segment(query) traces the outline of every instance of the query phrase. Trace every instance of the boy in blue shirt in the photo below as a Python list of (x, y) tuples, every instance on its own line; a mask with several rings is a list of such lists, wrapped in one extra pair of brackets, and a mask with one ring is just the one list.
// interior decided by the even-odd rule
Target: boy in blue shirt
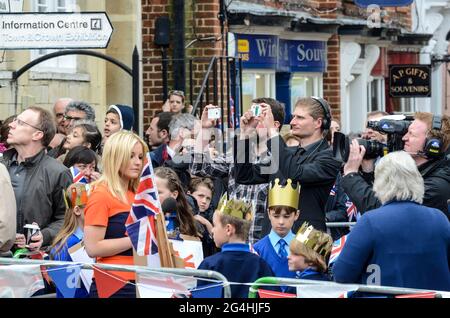
[[(217, 271), (224, 275), (228, 281), (238, 283), (252, 283), (259, 278), (273, 275), (271, 268), (264, 260), (257, 255), (251, 252), (249, 246), (246, 242), (251, 223), (252, 213), (252, 206), (244, 201), (232, 199), (228, 201), (224, 195), (213, 217), (213, 227), (212, 232), (215, 243), (217, 247), (222, 249), (220, 252), (208, 257), (203, 260), (198, 269)], [(249, 285), (231, 285), (231, 296), (234, 298), (244, 298), (248, 297)], [(207, 282), (199, 281), (198, 287), (208, 284)]]
[(270, 220), (272, 229), (270, 233), (254, 245), (255, 250), (270, 266), (276, 277), (280, 277), (295, 278), (295, 272), (289, 271), (288, 265), (289, 247), (290, 243), (295, 237), (291, 230), (294, 223), (299, 218), (299, 213), (298, 208), (300, 184), (293, 187), (291, 179), (288, 179), (286, 186), (281, 186), (278, 178), (271, 185), (269, 189), (268, 206), (268, 216)]

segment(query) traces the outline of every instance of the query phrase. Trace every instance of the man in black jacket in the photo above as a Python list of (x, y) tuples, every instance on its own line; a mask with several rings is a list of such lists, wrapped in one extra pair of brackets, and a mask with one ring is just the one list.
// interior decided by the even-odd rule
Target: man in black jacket
[[(440, 129), (433, 129), (433, 114), (419, 112), (415, 114), (415, 119), (409, 127), (407, 134), (403, 138), (404, 144), (404, 151), (408, 152), (414, 159), (424, 180), (425, 190), (423, 205), (439, 209), (450, 219), (447, 201), (450, 197), (450, 162), (445, 156), (445, 150), (449, 147), (450, 141), (450, 120), (448, 116), (443, 116), (440, 123)], [(363, 158), (365, 151), (364, 147), (359, 145), (357, 141), (353, 141), (350, 147), (350, 153), (349, 158), (344, 167), (344, 176), (342, 179), (342, 186), (361, 213), (377, 208), (381, 205), (380, 201), (376, 198), (371, 185), (373, 178), (373, 164)], [(434, 138), (439, 140), (441, 145), (438, 156), (434, 156), (427, 152), (425, 148), (426, 143)], [(361, 171), (358, 170), (362, 166)]]
[[(325, 100), (318, 98), (304, 98), (297, 101), (291, 122), (292, 133), (300, 138), (300, 146), (295, 148), (286, 146), (276, 129), (271, 129), (274, 120), (270, 107), (263, 106), (261, 116), (253, 116), (251, 112), (246, 112), (241, 121), (241, 130), (246, 131), (250, 126), (262, 125), (267, 128), (269, 139), (267, 144), (270, 156), (270, 163), (257, 165), (253, 165), (244, 160), (248, 153), (238, 151), (236, 155), (236, 182), (244, 184), (251, 184), (268, 182), (278, 178), (282, 180), (292, 179), (294, 183), (299, 182), (301, 186), (299, 206), (300, 216), (293, 226), (294, 234), (305, 220), (318, 229), (326, 232), (324, 207), (331, 189), (341, 166), (341, 162), (334, 159), (330, 148), (325, 138), (326, 134), (330, 127), (331, 115), (329, 106)], [(274, 171), (267, 173), (267, 169), (268, 165), (275, 167)], [(238, 146), (237, 149), (244, 149)], [(243, 135), (241, 139), (247, 137)]]
[(22, 248), (26, 245), (23, 225), (35, 223), (41, 228), (40, 234), (33, 236), (29, 245), (30, 250), (36, 250), (43, 246), (50, 245), (64, 223), (65, 208), (63, 192), (72, 182), (72, 177), (70, 171), (58, 161), (52, 158), (46, 154), (46, 148), (54, 136), (56, 128), (52, 116), (48, 111), (38, 107), (29, 107), (15, 118), (10, 125), (10, 130), (7, 141), (13, 148), (6, 151), (0, 161), (6, 166), (10, 176), (16, 200), (17, 212), (16, 247)]

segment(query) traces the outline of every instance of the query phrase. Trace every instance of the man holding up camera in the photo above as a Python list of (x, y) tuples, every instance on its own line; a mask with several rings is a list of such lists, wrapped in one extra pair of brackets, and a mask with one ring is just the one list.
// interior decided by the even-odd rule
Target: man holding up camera
[(262, 105), (260, 116), (254, 116), (247, 112), (241, 121), (241, 130), (246, 131), (250, 126), (262, 125), (266, 128), (269, 138), (267, 144), (271, 157), (271, 165), (275, 171), (264, 171), (267, 166), (253, 164), (246, 160), (247, 153), (237, 153), (236, 182), (244, 184), (268, 183), (278, 178), (283, 181), (291, 178), (294, 183), (299, 182), (301, 186), (301, 193), (299, 201), (300, 216), (293, 226), (294, 234), (303, 222), (307, 221), (317, 229), (322, 231), (326, 231), (324, 207), (331, 189), (341, 166), (341, 162), (333, 158), (332, 152), (325, 137), (331, 123), (331, 111), (327, 102), (320, 98), (313, 97), (299, 99), (296, 104), (291, 123), (292, 133), (300, 138), (300, 147), (288, 147), (273, 127), (274, 118), (271, 109)]
[[(204, 177), (219, 178), (223, 180), (227, 180), (227, 190), (228, 196), (254, 203), (255, 213), (249, 233), (248, 238), (249, 242), (254, 244), (268, 233), (263, 231), (263, 223), (267, 217), (266, 210), (266, 202), (268, 194), (268, 182), (241, 184), (235, 180), (235, 165), (233, 159), (233, 152), (223, 153), (215, 156), (211, 156), (207, 148), (210, 137), (210, 133), (220, 117), (220, 111), (218, 115), (212, 111), (216, 110), (220, 110), (217, 106), (207, 105), (204, 109), (201, 117), (202, 129), (202, 135), (198, 135), (199, 142), (190, 165), (190, 170), (191, 174)], [(284, 105), (276, 100), (271, 98), (257, 98), (252, 100), (254, 107), (247, 112), (250, 117), (260, 113), (262, 104), (271, 109), (274, 119), (271, 127), (277, 130), (280, 130), (285, 117)], [(264, 141), (258, 145), (252, 144), (252, 146), (256, 147), (253, 151), (255, 156), (249, 160), (252, 163), (260, 162), (267, 157), (267, 150), (264, 133), (266, 129), (262, 125), (259, 127), (254, 126), (246, 131), (256, 134), (261, 131), (259, 135)]]
[[(402, 139), (405, 144), (403, 150), (410, 154), (414, 160), (424, 180), (425, 186), (425, 193), (423, 203), (426, 206), (436, 208), (440, 210), (450, 219), (450, 215), (448, 211), (447, 199), (450, 197), (450, 161), (445, 157), (445, 153), (449, 146), (450, 142), (450, 119), (447, 115), (441, 118), (430, 113), (419, 112), (414, 115), (415, 119), (409, 127), (407, 132)], [(342, 180), (342, 186), (345, 191), (361, 213), (377, 208), (382, 205), (376, 197), (370, 184), (373, 179), (373, 160), (363, 159), (366, 149), (358, 144), (357, 140), (353, 140), (350, 146), (350, 153), (349, 158), (344, 167), (344, 176)]]

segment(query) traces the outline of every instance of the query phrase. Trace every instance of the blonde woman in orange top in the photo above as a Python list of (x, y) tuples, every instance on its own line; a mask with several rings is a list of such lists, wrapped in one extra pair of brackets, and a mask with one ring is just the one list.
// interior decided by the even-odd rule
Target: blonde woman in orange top
[[(130, 211), (139, 182), (142, 169), (144, 165), (144, 155), (149, 151), (144, 141), (134, 133), (127, 131), (121, 131), (114, 134), (106, 141), (102, 157), (103, 173), (99, 180), (91, 184), (92, 189), (85, 211), (85, 220), (84, 237), (86, 249), (90, 257), (95, 257), (97, 263), (133, 265), (132, 242), (126, 234), (125, 223)], [(136, 297), (136, 290), (134, 284), (127, 283), (110, 297)], [(128, 272), (112, 272), (111, 273), (124, 281), (134, 283), (135, 279), (134, 273)], [(96, 281), (94, 276), (94, 281), (91, 286), (90, 297), (98, 297)]]

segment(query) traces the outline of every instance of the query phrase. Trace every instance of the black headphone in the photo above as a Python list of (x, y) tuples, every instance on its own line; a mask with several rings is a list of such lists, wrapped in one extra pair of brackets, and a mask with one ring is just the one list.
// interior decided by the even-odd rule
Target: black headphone
[[(429, 138), (427, 137), (424, 148), (423, 153), (427, 159), (433, 159), (442, 156), (443, 152), (443, 143), (441, 139), (436, 137)], [(442, 121), (441, 116), (435, 116), (433, 115), (432, 123), (432, 127), (430, 131), (436, 130), (440, 131), (442, 128)]]
[(331, 122), (332, 120), (330, 111), (330, 107), (327, 101), (324, 99), (320, 97), (311, 96), (311, 98), (319, 103), (322, 108), (324, 112), (324, 117), (323, 119), (321, 128), (324, 130), (329, 130), (331, 126)]

